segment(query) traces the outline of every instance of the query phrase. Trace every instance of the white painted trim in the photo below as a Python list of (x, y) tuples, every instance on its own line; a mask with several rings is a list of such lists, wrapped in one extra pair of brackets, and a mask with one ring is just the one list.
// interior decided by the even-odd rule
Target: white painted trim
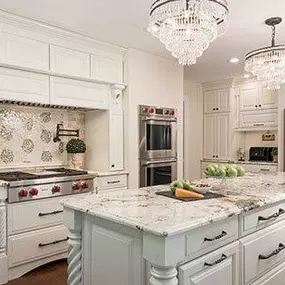
[(215, 81), (211, 82), (207, 82), (202, 84), (203, 90), (204, 91), (210, 91), (220, 89), (227, 89), (232, 87), (233, 85), (233, 79), (227, 79), (225, 80)]
[(0, 63), (0, 67), (6, 68), (23, 71), (36, 73), (37, 74), (47, 75), (57, 77), (68, 79), (76, 80), (81, 81), (94, 83), (111, 86), (117, 88), (118, 88), (119, 85), (121, 89), (122, 88), (123, 91), (126, 87), (126, 85), (122, 83), (117, 83), (104, 81), (93, 79), (92, 78), (75, 76), (67, 75), (61, 73), (57, 73), (50, 71), (46, 71), (29, 68), (12, 65), (8, 64)]

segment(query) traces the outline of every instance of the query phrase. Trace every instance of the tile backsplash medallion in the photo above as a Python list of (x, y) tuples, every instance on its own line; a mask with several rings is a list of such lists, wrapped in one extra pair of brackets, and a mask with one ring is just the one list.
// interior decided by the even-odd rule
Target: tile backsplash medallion
[(84, 140), (85, 134), (85, 114), (81, 111), (49, 109), (45, 108), (4, 105), (0, 105), (0, 168), (31, 166), (46, 166), (60, 164), (65, 164), (67, 161), (67, 155), (65, 149), (66, 143), (72, 138), (66, 137), (62, 137), (60, 142), (54, 143), (53, 139), (56, 133), (56, 128), (57, 124), (62, 124), (65, 129), (80, 129), (80, 138)]

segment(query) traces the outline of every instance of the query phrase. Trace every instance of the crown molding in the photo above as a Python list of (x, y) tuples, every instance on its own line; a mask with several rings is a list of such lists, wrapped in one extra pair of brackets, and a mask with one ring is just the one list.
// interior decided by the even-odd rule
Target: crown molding
[(203, 91), (207, 91), (219, 89), (223, 89), (232, 88), (233, 84), (233, 79), (231, 78), (228, 79), (216, 81), (214, 81), (203, 83), (202, 82)]
[(41, 22), (19, 16), (0, 10), (0, 30), (3, 32), (17, 34), (21, 36), (30, 38), (56, 45), (68, 47), (82, 51), (95, 54), (99, 54), (108, 57), (118, 58), (122, 59), (127, 51), (127, 48), (122, 47), (99, 41), (91, 37), (84, 35), (55, 26)]

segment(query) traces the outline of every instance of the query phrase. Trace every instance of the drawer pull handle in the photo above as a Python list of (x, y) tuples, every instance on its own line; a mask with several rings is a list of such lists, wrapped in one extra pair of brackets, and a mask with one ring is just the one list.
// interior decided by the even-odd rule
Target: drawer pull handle
[(285, 245), (281, 243), (280, 242), (278, 249), (274, 250), (271, 254), (267, 255), (264, 255), (260, 254), (259, 257), (260, 260), (266, 260), (274, 256), (279, 254), (279, 253), (285, 249)]
[(39, 213), (38, 216), (41, 217), (45, 216), (54, 215), (58, 214), (63, 213), (63, 210), (57, 210), (59, 211), (55, 211), (46, 213)]
[(120, 183), (120, 180), (117, 180), (113, 181), (108, 181), (107, 184), (116, 184)]
[(282, 215), (285, 214), (285, 210), (283, 209), (279, 209), (278, 213), (276, 213), (268, 217), (264, 217), (260, 216), (258, 217), (258, 221), (266, 221), (277, 218)]
[(271, 169), (267, 169), (263, 168), (264, 169), (260, 169), (260, 171), (264, 171), (269, 172), (270, 170)]
[(222, 262), (228, 258), (225, 254), (223, 254), (220, 259), (219, 259), (212, 263), (208, 263), (206, 262), (205, 261), (204, 266), (209, 266), (210, 267), (218, 264)]
[(227, 234), (227, 232), (223, 231), (221, 231), (223, 232), (219, 235), (213, 238), (204, 238), (204, 241), (208, 241), (209, 242), (213, 241), (218, 240), (226, 236)]
[(46, 243), (42, 243), (38, 244), (38, 247), (45, 247), (50, 245), (54, 245), (59, 243), (67, 241), (69, 238), (68, 237), (66, 238), (61, 240), (57, 240), (52, 242)]

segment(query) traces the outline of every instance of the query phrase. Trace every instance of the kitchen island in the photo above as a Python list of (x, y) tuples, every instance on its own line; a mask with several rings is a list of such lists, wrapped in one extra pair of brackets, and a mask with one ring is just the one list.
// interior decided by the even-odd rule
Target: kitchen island
[(223, 198), (190, 202), (184, 202), (157, 195), (156, 192), (168, 190), (168, 186), (158, 186), (118, 192), (111, 192), (104, 195), (87, 195), (81, 198), (68, 198), (63, 201), (65, 223), (69, 230), (69, 253), (68, 282), (73, 285), (81, 284), (88, 285), (143, 285), (147, 284), (158, 285), (206, 285), (219, 284), (223, 285), (258, 284), (282, 285), (285, 276), (285, 189), (285, 174), (249, 174), (244, 177), (222, 180), (208, 179), (214, 186), (213, 192), (225, 195)]

